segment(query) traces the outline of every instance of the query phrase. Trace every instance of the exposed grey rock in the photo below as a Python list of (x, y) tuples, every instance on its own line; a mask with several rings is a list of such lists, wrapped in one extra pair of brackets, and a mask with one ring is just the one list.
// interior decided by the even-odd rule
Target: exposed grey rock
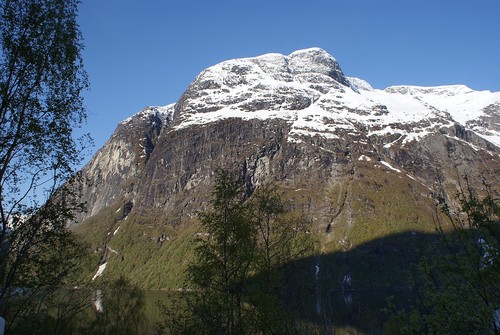
[(82, 200), (86, 203), (87, 212), (80, 216), (80, 220), (93, 215), (122, 198), (133, 199), (136, 191), (135, 184), (141, 177), (158, 140), (161, 129), (169, 125), (172, 118), (173, 106), (166, 107), (150, 107), (119, 124), (111, 137), (104, 146), (94, 156), (81, 172), (83, 178), (83, 182), (80, 188), (83, 194)]
[[(141, 215), (160, 213), (174, 223), (194, 217), (196, 211), (207, 207), (215, 172), (219, 167), (237, 170), (245, 182), (248, 196), (260, 184), (271, 181), (276, 182), (288, 191), (287, 195), (320, 231), (337, 229), (341, 221), (345, 230), (355, 229), (366, 216), (378, 212), (385, 202), (368, 195), (363, 189), (390, 190), (392, 196), (398, 192), (414, 202), (413, 206), (427, 212), (434, 210), (434, 196), (447, 194), (453, 197), (465, 174), (479, 190), (484, 176), (498, 192), (500, 170), (499, 147), (488, 139), (498, 135), (500, 101), (491, 103), (482, 108), (481, 116), (462, 124), (456, 121), (451, 112), (429, 98), (442, 97), (449, 99), (466, 94), (474, 97), (475, 92), (464, 86), (428, 88), (399, 86), (377, 91), (364, 81), (346, 78), (335, 59), (322, 49), (315, 48), (295, 52), (288, 56), (271, 54), (253, 58), (228, 61), (204, 70), (189, 86), (176, 104), (163, 108), (149, 108), (120, 124), (111, 138), (81, 172), (85, 178), (82, 199), (88, 203), (88, 211), (80, 221), (117, 202), (134, 204), (126, 209)], [(392, 99), (409, 103), (409, 117), (396, 115)], [(375, 101), (379, 95), (388, 100)], [(423, 117), (414, 115), (423, 110)]]

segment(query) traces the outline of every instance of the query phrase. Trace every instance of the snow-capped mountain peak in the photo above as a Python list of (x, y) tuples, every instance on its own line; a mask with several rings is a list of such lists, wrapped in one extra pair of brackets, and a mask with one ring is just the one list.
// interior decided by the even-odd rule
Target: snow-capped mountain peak
[(173, 118), (174, 110), (174, 104), (170, 104), (165, 106), (148, 106), (138, 113), (132, 116), (127, 118), (120, 123), (121, 125), (125, 125), (129, 123), (133, 120), (139, 118), (144, 119), (148, 119), (152, 117), (155, 117), (165, 121), (169, 121)]
[(366, 81), (362, 79), (354, 77), (347, 77), (351, 85), (355, 90), (359, 90), (372, 91), (373, 89), (373, 87)]
[[(109, 275), (131, 270), (136, 278), (142, 278), (145, 272), (154, 284), (178, 282), (178, 278), (164, 275), (177, 271), (185, 262), (173, 258), (177, 249), (192, 250), (198, 237), (206, 235), (195, 220), (201, 210), (213, 210), (210, 201), (218, 170), (226, 169), (241, 181), (246, 200), (261, 186), (267, 184), (277, 188), (318, 243), (317, 250), (342, 250), (350, 253), (360, 246), (377, 257), (393, 253), (402, 245), (400, 238), (407, 235), (410, 250), (421, 232), (434, 232), (440, 203), (445, 199), (453, 211), (461, 206), (455, 197), (459, 188), (465, 186), (496, 197), (500, 194), (500, 128), (500, 93), (473, 90), (462, 85), (433, 87), (395, 86), (383, 90), (374, 88), (364, 80), (345, 76), (336, 60), (322, 49), (314, 48), (295, 52), (289, 55), (272, 54), (226, 61), (208, 68), (199, 74), (176, 103), (163, 107), (150, 107), (119, 124), (112, 136), (78, 175), (76, 189), (88, 211), (79, 215), (75, 228), (88, 233), (86, 238), (103, 242), (96, 246), (101, 261), (94, 278), (105, 268)], [(398, 241), (392, 248), (379, 249), (390, 241)], [(149, 250), (137, 259), (135, 250)], [(430, 234), (425, 233), (422, 240), (429, 241)], [(160, 264), (171, 264), (167, 272)]]
[(396, 143), (406, 143), (423, 137), (442, 128), (458, 124), (500, 147), (500, 92), (475, 91), (463, 85), (455, 85), (431, 87), (405, 86), (392, 86), (383, 90), (375, 89), (367, 82), (361, 79), (345, 76), (335, 58), (319, 47), (296, 51), (287, 56), (282, 54), (272, 53), (256, 57), (228, 60), (208, 68), (201, 72), (190, 85), (175, 105), (175, 116), (172, 123), (174, 128), (179, 129), (229, 118), (254, 119), (281, 119), (291, 123), (289, 141), (301, 141), (302, 136), (318, 136), (326, 138), (337, 138), (347, 133), (362, 133), (363, 137), (386, 135), (397, 135), (401, 139)]

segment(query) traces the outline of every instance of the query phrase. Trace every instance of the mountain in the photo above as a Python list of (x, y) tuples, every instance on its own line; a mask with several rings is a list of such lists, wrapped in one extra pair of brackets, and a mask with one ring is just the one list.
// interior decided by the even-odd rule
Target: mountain
[(476, 189), (484, 191), (484, 182), (498, 195), (500, 170), (500, 92), (476, 91), (462, 85), (432, 87), (394, 86), (384, 90), (374, 89), (364, 80), (345, 76), (335, 58), (320, 48), (294, 51), (291, 55), (269, 54), (257, 57), (229, 60), (205, 69), (195, 78), (176, 103), (161, 107), (149, 107), (120, 123), (109, 140), (80, 172), (82, 197), (88, 209), (72, 227), (92, 244), (103, 262), (108, 261), (107, 274), (125, 273), (145, 287), (177, 287), (198, 230), (196, 212), (207, 208), (215, 172), (219, 167), (238, 171), (245, 182), (248, 197), (262, 183), (273, 182), (284, 191), (293, 208), (303, 213), (313, 232), (318, 235), (322, 252), (347, 251), (366, 242), (405, 232), (433, 232), (439, 211), (437, 204), (444, 199), (454, 203), (457, 190), (467, 182)]

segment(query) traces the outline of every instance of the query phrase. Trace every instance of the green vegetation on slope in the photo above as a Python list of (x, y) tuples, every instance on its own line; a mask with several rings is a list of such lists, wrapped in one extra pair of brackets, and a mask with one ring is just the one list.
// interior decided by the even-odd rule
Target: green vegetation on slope
[[(106, 269), (103, 275), (106, 278), (118, 278), (124, 275), (134, 284), (142, 288), (155, 289), (174, 289), (181, 288), (184, 278), (186, 267), (192, 257), (194, 246), (197, 236), (200, 232), (196, 222), (188, 222), (175, 226), (170, 223), (168, 218), (160, 215), (145, 217), (132, 213), (124, 218), (123, 211), (124, 202), (119, 202), (107, 208), (75, 228), (75, 232), (84, 238), (91, 246), (101, 263), (108, 262)], [(99, 264), (95, 264), (96, 271)]]
[[(354, 176), (347, 177), (329, 187), (312, 182), (297, 190), (286, 190), (278, 186), (283, 195), (295, 209), (303, 211), (305, 220), (311, 223), (309, 231), (319, 243), (316, 248), (324, 254), (339, 251), (347, 251), (373, 240), (383, 244), (384, 238), (396, 233), (413, 232), (435, 232), (434, 222), (439, 212), (429, 195), (430, 190), (420, 183), (401, 174), (395, 174), (383, 169), (372, 170), (360, 164)], [(110, 278), (117, 278), (121, 275), (125, 275), (135, 284), (147, 289), (181, 289), (187, 266), (192, 259), (197, 237), (205, 233), (195, 218), (178, 222), (161, 212), (142, 214), (132, 211), (126, 218), (123, 211), (126, 201), (122, 200), (103, 210), (76, 227), (75, 231), (89, 243), (102, 262), (109, 261), (104, 275)], [(307, 213), (307, 204), (325, 202), (331, 209), (330, 218), (316, 217), (315, 213)]]

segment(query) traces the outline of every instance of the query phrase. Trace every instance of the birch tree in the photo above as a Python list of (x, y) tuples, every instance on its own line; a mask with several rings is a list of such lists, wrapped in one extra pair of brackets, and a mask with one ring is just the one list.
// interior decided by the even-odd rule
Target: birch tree
[(30, 289), (23, 296), (34, 294), (40, 289), (59, 285), (76, 264), (77, 242), (65, 228), (66, 223), (74, 218), (75, 211), (81, 209), (81, 205), (73, 200), (74, 189), (67, 183), (74, 173), (73, 168), (80, 162), (82, 149), (88, 142), (88, 136), (76, 138), (74, 130), (82, 125), (86, 117), (81, 93), (88, 85), (81, 55), (82, 39), (76, 19), (79, 0), (1, 0), (0, 6), (0, 315), (6, 315), (7, 323), (12, 324), (11, 312), (12, 304), (7, 303), (14, 298), (19, 299), (13, 287)]

